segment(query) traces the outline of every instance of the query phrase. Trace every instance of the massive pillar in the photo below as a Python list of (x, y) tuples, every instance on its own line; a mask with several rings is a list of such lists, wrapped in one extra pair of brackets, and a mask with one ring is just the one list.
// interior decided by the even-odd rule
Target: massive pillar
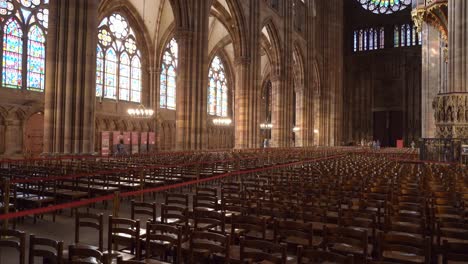
[(318, 10), (317, 15), (318, 25), (316, 33), (316, 41), (317, 49), (320, 54), (319, 64), (321, 72), (320, 93), (320, 106), (319, 145), (340, 145), (342, 140), (343, 104), (343, 0), (330, 0), (328, 1), (315, 1)]
[(236, 72), (235, 95), (234, 109), (235, 123), (235, 149), (252, 148), (258, 148), (261, 141), (259, 138), (259, 122), (258, 118), (259, 110), (261, 88), (259, 83), (260, 69), (260, 45), (259, 41), (260, 31), (260, 1), (250, 1), (249, 22), (249, 33), (247, 41), (247, 56), (236, 59)]
[(441, 93), (435, 99), (433, 105), (435, 109), (435, 118), (437, 130), (437, 135), (441, 137), (462, 138), (468, 138), (468, 43), (468, 20), (466, 16), (468, 12), (468, 1), (449, 1), (448, 16), (449, 47), (448, 64), (448, 86), (447, 93)]
[(319, 107), (319, 87), (317, 87), (319, 82), (316, 70), (315, 65), (316, 60), (315, 30), (315, 1), (306, 1), (306, 41), (307, 45), (304, 63), (304, 70), (303, 105), (304, 111), (303, 122), (301, 132), (304, 147), (315, 145), (314, 139), (318, 138), (318, 132), (317, 135), (313, 131), (319, 131), (319, 117), (317, 116)]
[(197, 150), (206, 148), (207, 144), (207, 95), (208, 73), (209, 64), (208, 57), (208, 29), (211, 1), (207, 0), (199, 1), (187, 1), (185, 3), (190, 11), (186, 28), (178, 27), (176, 33), (179, 49), (178, 73), (177, 77), (176, 140), (177, 149), (182, 150)]
[(424, 23), (422, 26), (422, 35), (423, 39), (422, 44), (422, 105), (421, 113), (422, 115), (422, 138), (432, 138), (436, 137), (436, 128), (434, 114), (432, 107), (432, 103), (437, 94), (446, 92), (447, 86), (447, 78), (446, 74), (447, 68), (445, 42), (440, 37), (440, 33), (436, 28)]
[(66, 153), (75, 154), (92, 152), (94, 143), (94, 118), (96, 71), (96, 54), (98, 18), (97, 12), (99, 0), (70, 0), (66, 1), (58, 0), (50, 0), (49, 30), (47, 38), (46, 70), (44, 153)]
[(293, 143), (293, 110), (295, 111), (292, 106), (293, 104), (294, 82), (293, 65), (293, 40), (292, 36), (294, 28), (293, 19), (293, 1), (283, 1), (285, 10), (283, 31), (284, 29), (284, 38), (282, 44), (281, 55), (281, 65), (278, 65), (279, 69), (279, 74), (272, 77), (272, 143), (274, 147), (290, 147)]

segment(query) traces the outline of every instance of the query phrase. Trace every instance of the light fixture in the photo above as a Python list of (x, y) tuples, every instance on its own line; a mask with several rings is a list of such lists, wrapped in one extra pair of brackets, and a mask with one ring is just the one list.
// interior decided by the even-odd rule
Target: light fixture
[(314, 133), (317, 134), (319, 133), (319, 130), (318, 129), (314, 129)]
[(270, 123), (261, 123), (260, 126), (261, 129), (266, 130), (271, 130), (273, 127), (274, 126)]
[(213, 124), (217, 126), (227, 126), (231, 125), (232, 121), (230, 118), (215, 118), (217, 119), (213, 119)]
[(294, 128), (293, 126), (293, 132), (297, 132), (300, 131), (300, 128), (295, 126)]
[(146, 109), (143, 105), (140, 105), (136, 108), (131, 108), (127, 110), (128, 115), (134, 118), (151, 118), (154, 114), (154, 110), (150, 109)]

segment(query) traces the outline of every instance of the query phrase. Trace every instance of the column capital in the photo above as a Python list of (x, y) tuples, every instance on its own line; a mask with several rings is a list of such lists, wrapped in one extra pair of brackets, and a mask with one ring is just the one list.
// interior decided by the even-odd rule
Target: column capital
[(182, 41), (189, 40), (194, 37), (193, 36), (194, 32), (188, 29), (177, 29), (175, 32), (174, 36), (177, 41)]
[(237, 65), (242, 66), (247, 66), (251, 64), (251, 59), (250, 57), (242, 56), (243, 57), (239, 57), (235, 59), (235, 63), (236, 67)]

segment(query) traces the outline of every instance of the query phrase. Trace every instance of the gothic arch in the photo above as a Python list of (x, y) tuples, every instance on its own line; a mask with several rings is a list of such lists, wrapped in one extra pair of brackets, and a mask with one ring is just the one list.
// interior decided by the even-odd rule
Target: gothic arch
[(314, 92), (315, 94), (320, 95), (321, 93), (321, 78), (318, 61), (316, 59), (313, 61), (312, 76), (313, 76), (311, 85), (312, 83), (314, 90)]
[(233, 41), (239, 44), (234, 46), (235, 56), (236, 58), (243, 57), (247, 57), (249, 54), (247, 43), (248, 34), (245, 22), (245, 17), (242, 8), (241, 0), (226, 0), (231, 13), (232, 22), (234, 26), (232, 30), (233, 32)]
[(154, 63), (153, 59), (154, 49), (154, 45), (151, 44), (151, 38), (149, 33), (142, 18), (138, 12), (128, 0), (103, 0), (99, 7), (98, 14), (98, 24), (106, 17), (114, 13), (119, 13), (128, 20), (130, 26), (133, 30), (135, 34), (137, 47), (141, 54), (141, 95), (141, 103), (151, 105), (151, 93), (152, 95), (151, 87), (151, 83), (149, 71), (153, 67)]
[(263, 32), (263, 28), (265, 28), (268, 34), (270, 46), (270, 49), (266, 51), (267, 53), (271, 52), (270, 60), (272, 72), (272, 76), (279, 76), (281, 72), (281, 67), (282, 63), (281, 56), (282, 52), (280, 39), (277, 27), (271, 17), (268, 17), (263, 23), (261, 29)]
[(299, 43), (295, 42), (294, 45), (293, 55), (296, 59), (297, 66), (293, 70), (294, 79), (296, 83), (296, 89), (299, 87), (304, 88), (304, 57), (300, 46)]
[(246, 44), (248, 31), (247, 33), (245, 29), (244, 16), (242, 10), (241, 5), (238, 0), (226, 0), (229, 9), (229, 13), (219, 1), (215, 0), (213, 3), (213, 8), (210, 13), (223, 24), (226, 29), (231, 37), (234, 49), (234, 58), (244, 57), (248, 56)]
[(142, 56), (142, 62), (147, 64), (144, 64), (145, 68), (149, 68), (152, 64), (152, 60), (153, 56), (151, 55), (154, 51), (150, 35), (147, 29), (144, 21), (138, 12), (128, 0), (105, 0), (99, 5), (98, 16), (98, 21), (100, 22), (106, 17), (114, 13), (120, 13), (129, 21), (130, 27), (132, 27), (136, 36), (136, 41)]
[[(159, 66), (160, 68), (162, 62), (165, 49), (169, 42), (174, 38), (175, 38), (177, 42), (177, 36), (175, 34), (175, 23), (171, 24), (162, 37), (160, 42), (157, 48), (155, 62), (155, 68), (159, 69)], [(158, 89), (159, 91), (159, 86)]]

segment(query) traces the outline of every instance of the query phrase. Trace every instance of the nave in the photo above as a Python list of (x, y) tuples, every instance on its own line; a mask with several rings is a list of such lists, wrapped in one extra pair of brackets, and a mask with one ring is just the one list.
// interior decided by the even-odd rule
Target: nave
[(351, 148), (315, 148), (309, 149), (256, 150), (232, 152), (162, 153), (155, 155), (115, 158), (68, 157), (48, 160), (8, 161), (2, 163), (2, 175), (5, 180), (2, 190), (3, 225), (0, 256), (0, 263), (38, 263), (43, 258), (49, 263), (457, 263), (467, 262), (468, 227), (466, 219), (468, 196), (466, 168), (451, 164), (423, 163), (416, 160), (414, 153), (408, 150), (398, 150), (390, 152)]

